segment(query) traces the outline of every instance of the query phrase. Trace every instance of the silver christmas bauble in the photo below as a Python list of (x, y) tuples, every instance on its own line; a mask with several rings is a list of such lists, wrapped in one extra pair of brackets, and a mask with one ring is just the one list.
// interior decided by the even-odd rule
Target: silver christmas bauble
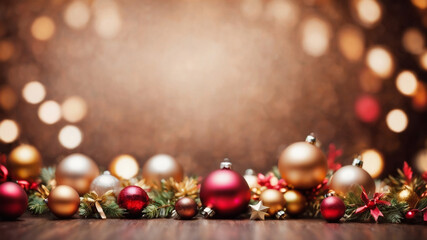
[(95, 191), (99, 196), (101, 196), (105, 193), (110, 190), (113, 190), (116, 197), (119, 193), (121, 189), (120, 188), (120, 181), (115, 177), (111, 175), (109, 171), (105, 171), (102, 175), (100, 175), (93, 180), (91, 184), (90, 189), (91, 191)]

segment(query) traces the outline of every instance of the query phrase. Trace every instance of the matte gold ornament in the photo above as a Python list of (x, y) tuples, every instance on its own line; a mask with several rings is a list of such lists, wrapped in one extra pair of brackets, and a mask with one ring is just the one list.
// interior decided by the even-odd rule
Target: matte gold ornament
[(249, 205), (251, 209), (251, 214), (250, 219), (253, 220), (265, 220), (265, 215), (268, 215), (267, 210), (268, 212), (269, 207), (264, 206), (262, 201), (259, 201), (257, 204), (253, 205)]
[(289, 190), (283, 195), (286, 203), (285, 202), (286, 213), (292, 215), (297, 215), (303, 213), (307, 205), (307, 201), (304, 195), (299, 192), (300, 191), (293, 190)]
[(345, 166), (336, 171), (332, 177), (329, 183), (329, 187), (333, 190), (339, 195), (345, 197), (349, 192), (356, 191), (359, 186), (363, 186), (368, 196), (372, 197), (375, 192), (376, 187), (374, 181), (368, 172), (362, 169), (363, 163), (360, 156), (354, 159), (353, 165)]
[(7, 167), (10, 172), (11, 177), (16, 180), (23, 180), (34, 181), (39, 177), (41, 169), (42, 163), (42, 159), (40, 154), (38, 150), (34, 147), (26, 144), (23, 144), (13, 149), (9, 156), (7, 160)]
[(267, 189), (262, 192), (260, 196), (260, 201), (262, 201), (264, 205), (268, 207), (268, 213), (272, 216), (278, 212), (279, 211), (284, 209), (285, 205), (285, 201), (284, 196), (280, 191), (273, 189)]
[(408, 186), (404, 186), (402, 190), (398, 192), (397, 197), (398, 201), (400, 202), (407, 203), (410, 209), (414, 209), (418, 203), (419, 199), (418, 195)]
[(180, 164), (172, 157), (166, 154), (158, 154), (147, 160), (143, 167), (142, 175), (146, 180), (149, 185), (160, 185), (160, 181), (163, 179), (169, 179), (171, 176), (176, 182), (181, 182), (183, 178), (183, 170)]
[(61, 185), (55, 188), (51, 191), (49, 195), (47, 204), (51, 212), (56, 216), (60, 218), (70, 218), (78, 211), (80, 202), (79, 194), (72, 187)]
[(65, 185), (69, 186), (73, 188), (81, 195), (89, 192), (91, 183), (99, 174), (99, 170), (97, 166), (93, 160), (82, 154), (76, 153), (68, 156), (61, 161), (58, 165), (56, 169), (56, 181), (58, 185)]
[(308, 135), (305, 142), (297, 142), (290, 145), (282, 152), (278, 162), (278, 167), (282, 177), (288, 184), (298, 189), (307, 189), (315, 187), (323, 181), (326, 176), (328, 170), (327, 163), (327, 159), (324, 153), (319, 148), (315, 146), (316, 139), (312, 135)]
[(109, 170), (111, 174), (119, 179), (121, 179), (128, 180), (133, 178), (136, 177), (139, 171), (139, 165), (137, 161), (133, 156), (127, 154), (123, 154), (114, 158), (112, 162), (110, 163)]
[(120, 187), (120, 181), (115, 177), (111, 175), (109, 171), (105, 171), (102, 175), (100, 175), (93, 180), (90, 186), (90, 191), (94, 191), (100, 196), (104, 195), (107, 191), (111, 190), (113, 191), (113, 195), (117, 196), (120, 192), (121, 188)]

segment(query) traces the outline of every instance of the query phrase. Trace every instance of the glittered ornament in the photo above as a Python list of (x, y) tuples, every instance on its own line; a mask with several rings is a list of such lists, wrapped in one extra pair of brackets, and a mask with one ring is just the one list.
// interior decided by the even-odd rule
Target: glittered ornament
[(81, 195), (89, 192), (91, 183), (99, 174), (99, 170), (97, 166), (93, 160), (82, 154), (76, 153), (68, 156), (61, 161), (58, 165), (56, 169), (56, 181), (58, 185), (67, 185), (72, 187)]
[(113, 190), (113, 193), (117, 196), (120, 192), (120, 181), (115, 177), (111, 175), (109, 171), (105, 171), (103, 174), (95, 178), (92, 182), (90, 187), (90, 191), (94, 191), (100, 196), (104, 195), (107, 191), (112, 190)]
[(297, 215), (302, 213), (305, 209), (307, 205), (307, 201), (304, 195), (299, 192), (300, 191), (292, 190), (288, 190), (285, 194), (284, 193), (286, 213), (287, 213), (291, 215)]
[(212, 172), (205, 178), (201, 184), (200, 191), (200, 200), (205, 208), (202, 213), (205, 217), (230, 218), (236, 217), (246, 211), (251, 197), (251, 193), (248, 185), (244, 178), (239, 174), (231, 169), (231, 163), (226, 159), (220, 164), (220, 169)]
[(269, 207), (268, 212), (271, 216), (275, 215), (278, 211), (283, 210), (285, 206), (285, 201), (284, 196), (280, 191), (273, 189), (267, 189), (262, 192), (260, 196), (260, 199), (266, 207)]
[(417, 194), (408, 186), (404, 186), (402, 190), (400, 190), (397, 194), (397, 200), (400, 202), (407, 203), (409, 208), (411, 209), (415, 208), (419, 200), (419, 198)]
[(49, 209), (53, 214), (59, 218), (69, 218), (73, 216), (77, 212), (79, 208), (80, 200), (79, 195), (76, 190), (69, 186), (63, 185), (59, 185), (50, 192), (47, 200), (47, 204)]
[(128, 180), (133, 178), (136, 177), (139, 171), (139, 165), (137, 161), (133, 156), (125, 154), (123, 154), (114, 158), (112, 162), (110, 163), (109, 168), (110, 173), (114, 176), (120, 179), (123, 179)]
[(198, 209), (196, 201), (194, 199), (187, 197), (181, 197), (175, 204), (175, 211), (177, 215), (178, 215), (180, 219), (190, 219), (194, 218), (197, 214), (198, 213)]
[(338, 221), (344, 216), (346, 208), (344, 203), (339, 197), (333, 196), (328, 196), (321, 202), (320, 209), (321, 214), (324, 219), (330, 222), (336, 222)]
[(117, 202), (120, 207), (126, 209), (129, 215), (129, 217), (138, 217), (142, 214), (142, 210), (149, 204), (149, 198), (146, 192), (141, 188), (137, 186), (128, 186), (121, 191), (117, 199)]
[(23, 180), (32, 181), (36, 180), (39, 176), (41, 171), (42, 159), (40, 154), (38, 150), (34, 147), (26, 144), (22, 144), (12, 150), (7, 161), (7, 166), (10, 175), (13, 179), (18, 180)]
[(375, 183), (369, 173), (362, 169), (363, 163), (360, 156), (353, 160), (353, 165), (345, 166), (336, 171), (332, 177), (329, 183), (329, 187), (339, 195), (344, 197), (350, 192), (355, 192), (359, 186), (362, 186), (371, 198), (375, 192), (376, 186), (375, 188)]
[(11, 182), (7, 182), (0, 184), (0, 218), (9, 219), (15, 219), (22, 215), (26, 210), (28, 202), (27, 194), (25, 192), (18, 184)]
[(308, 135), (305, 142), (300, 142), (294, 143), (289, 146), (282, 152), (278, 162), (278, 166), (281, 176), (286, 182), (288, 184), (298, 189), (307, 189), (315, 187), (323, 181), (326, 175), (328, 169), (327, 164), (327, 159), (324, 153), (315, 145), (316, 140), (312, 135)]
[(183, 169), (181, 165), (172, 157), (166, 154), (158, 154), (148, 159), (145, 163), (142, 170), (142, 175), (149, 185), (160, 185), (160, 181), (163, 179), (168, 179), (171, 177), (176, 181), (180, 182), (183, 178)]

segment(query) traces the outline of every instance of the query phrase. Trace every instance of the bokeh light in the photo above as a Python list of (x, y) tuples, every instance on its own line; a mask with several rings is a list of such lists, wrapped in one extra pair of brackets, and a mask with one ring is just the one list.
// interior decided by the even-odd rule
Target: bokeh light
[(426, 9), (427, 7), (427, 0), (411, 0), (412, 4), (418, 8), (421, 9)]
[(422, 53), (424, 49), (425, 40), (421, 31), (415, 28), (410, 28), (405, 31), (402, 40), (403, 47), (410, 53), (415, 54), (417, 55)]
[(14, 121), (9, 119), (6, 119), (0, 122), (0, 140), (6, 143), (10, 143), (16, 140), (19, 135), (19, 128), (18, 124)]
[(420, 57), (420, 63), (421, 67), (425, 70), (427, 70), (427, 51), (425, 51)]
[(273, 0), (268, 2), (265, 8), (265, 14), (267, 19), (270, 19), (283, 26), (288, 28), (292, 27), (297, 23), (299, 15), (299, 10), (295, 3), (291, 1), (287, 0)]
[(74, 96), (66, 99), (63, 103), (61, 107), (62, 109), (62, 114), (64, 119), (68, 121), (73, 123), (81, 121), (85, 116), (87, 112), (87, 105), (84, 99), (80, 97), (76, 96)]
[(8, 111), (15, 107), (17, 100), (17, 98), (15, 92), (10, 86), (6, 85), (0, 87), (0, 107), (5, 110)]
[(400, 109), (394, 109), (388, 113), (386, 117), (386, 121), (387, 125), (391, 131), (398, 133), (402, 132), (406, 129), (408, 124), (408, 120), (407, 116), (404, 111), (403, 111)]
[(367, 95), (368, 96), (362, 96), (357, 99), (355, 103), (355, 111), (356, 115), (362, 122), (369, 123), (375, 122), (378, 118), (380, 113), (380, 106), (377, 99), (371, 96)]
[(46, 95), (46, 91), (44, 85), (37, 81), (31, 81), (33, 82), (28, 82), (24, 87), (22, 91), (23, 98), (29, 103), (33, 104), (37, 104), (44, 100), (44, 99)]
[(372, 178), (376, 178), (379, 177), (383, 170), (384, 166), (384, 161), (383, 157), (381, 153), (374, 149), (370, 149), (363, 151), (361, 155), (363, 160), (363, 169), (367, 171), (372, 177)]
[(250, 20), (254, 20), (260, 17), (262, 13), (263, 9), (263, 4), (261, 0), (243, 0), (240, 7), (241, 12), (243, 16)]
[(134, 177), (138, 174), (139, 170), (139, 165), (135, 158), (132, 156), (127, 154), (123, 154), (114, 158), (111, 164), (110, 163), (110, 168), (109, 170), (118, 177), (122, 179), (130, 179)]
[(67, 6), (63, 16), (64, 18), (65, 23), (70, 27), (74, 29), (81, 29), (85, 28), (88, 23), (90, 19), (90, 10), (86, 3), (82, 1), (78, 0), (74, 1), (73, 1)]
[(405, 70), (400, 73), (399, 74), (396, 79), (396, 86), (397, 88), (403, 95), (410, 96), (414, 95), (417, 89), (418, 83), (418, 81), (414, 73), (410, 71)]
[(122, 24), (122, 20), (119, 12), (117, 3), (113, 0), (96, 0), (94, 3), (94, 10), (95, 20), (94, 25), (96, 33), (101, 37), (107, 39), (114, 38), (119, 32), (121, 28)]
[(354, 9), (355, 7), (357, 17), (361, 24), (367, 27), (371, 27), (377, 23), (380, 19), (382, 14), (382, 10), (380, 5), (377, 1), (373, 0), (357, 0), (353, 1)]
[(377, 93), (381, 90), (383, 83), (382, 79), (381, 79), (369, 69), (365, 68), (360, 71), (359, 80), (360, 86), (362, 90), (368, 93)]
[(317, 17), (312, 17), (305, 20), (302, 24), (302, 47), (305, 52), (310, 55), (314, 57), (318, 57), (324, 54), (328, 49), (331, 35), (329, 25), (323, 20)]
[(412, 105), (414, 109), (418, 111), (422, 111), (427, 110), (427, 88), (425, 84), (420, 82), (419, 82), (417, 86), (417, 89), (414, 96), (412, 98)]
[(366, 61), (369, 68), (376, 74), (380, 77), (384, 78), (388, 78), (392, 73), (394, 69), (394, 64), (393, 59), (389, 51), (382, 47), (377, 46), (372, 48), (368, 51)]
[(60, 105), (56, 102), (51, 100), (45, 102), (41, 104), (38, 110), (38, 115), (41, 121), (47, 124), (53, 124), (57, 122), (61, 119), (61, 110)]
[(59, 133), (58, 137), (60, 144), (64, 147), (68, 149), (73, 149), (77, 147), (81, 144), (83, 137), (83, 135), (81, 131), (78, 127), (71, 125), (67, 125), (62, 128)]
[(415, 157), (415, 164), (418, 171), (422, 173), (427, 171), (427, 149), (423, 149), (419, 151)]
[(9, 41), (3, 40), (4, 41), (0, 41), (0, 61), (7, 61), (13, 56), (15, 49), (13, 43)]
[(50, 39), (53, 35), (55, 31), (55, 25), (53, 21), (50, 17), (46, 16), (42, 16), (37, 18), (36, 18), (32, 24), (31, 28), (31, 32), (34, 38), (41, 41), (45, 41)]
[(364, 51), (364, 40), (363, 33), (357, 28), (353, 26), (344, 26), (338, 33), (338, 40), (339, 48), (341, 52), (347, 59), (351, 61), (355, 61), (360, 60), (363, 55)]

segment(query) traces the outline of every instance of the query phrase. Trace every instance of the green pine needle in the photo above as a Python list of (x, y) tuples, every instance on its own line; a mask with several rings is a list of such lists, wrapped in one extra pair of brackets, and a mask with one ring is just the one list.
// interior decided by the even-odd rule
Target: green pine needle
[(55, 167), (44, 167), (46, 168), (42, 168), (40, 175), (41, 181), (42, 179), (42, 184), (46, 185), (47, 186), (51, 180), (55, 178), (55, 171), (56, 171)]
[(48, 209), (47, 205), (44, 200), (44, 199), (33, 194), (29, 196), (28, 208), (30, 212), (34, 215), (40, 215), (48, 211)]
[(126, 211), (125, 210), (125, 209), (119, 207), (119, 206), (116, 202), (112, 201), (108, 202), (105, 202), (107, 203), (101, 205), (102, 208), (107, 218), (119, 218), (123, 217)]
[(418, 201), (417, 208), (419, 210), (421, 210), (427, 207), (427, 197), (425, 197), (423, 198)]

